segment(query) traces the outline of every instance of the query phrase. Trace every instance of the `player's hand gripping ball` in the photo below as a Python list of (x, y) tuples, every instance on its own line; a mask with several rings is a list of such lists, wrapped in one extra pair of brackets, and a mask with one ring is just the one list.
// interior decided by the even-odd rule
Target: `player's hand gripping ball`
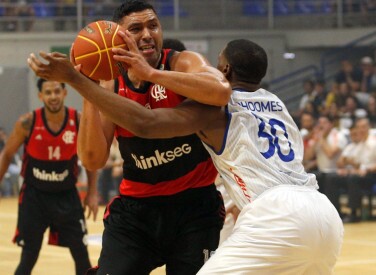
[(88, 77), (96, 81), (103, 80), (111, 80), (116, 78), (121, 74), (125, 72), (125, 66), (120, 62), (114, 60), (113, 57), (112, 48), (127, 48), (124, 41), (117, 33), (119, 29), (119, 25), (114, 22), (108, 21), (97, 21), (89, 24), (80, 31), (77, 36), (72, 47), (71, 59), (73, 57), (73, 63), (77, 65), (81, 64), (81, 72)]

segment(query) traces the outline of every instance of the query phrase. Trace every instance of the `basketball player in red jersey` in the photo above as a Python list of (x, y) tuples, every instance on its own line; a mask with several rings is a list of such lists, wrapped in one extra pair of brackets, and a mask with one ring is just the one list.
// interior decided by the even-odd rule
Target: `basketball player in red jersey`
[(161, 25), (153, 6), (142, 0), (127, 0), (115, 11), (113, 20), (126, 30), (123, 34), (136, 45), (137, 52), (129, 52), (128, 72), (114, 81), (102, 83), (103, 89), (77, 72), (67, 58), (57, 53), (41, 54), (49, 63), (42, 63), (33, 53), (28, 61), (31, 68), (40, 76), (59, 81), (63, 79), (79, 92), (85, 99), (79, 141), (79, 156), (88, 169), (98, 169), (106, 163), (113, 135), (117, 137), (124, 162), (123, 167), (124, 174), (120, 187), (120, 196), (116, 198), (108, 205), (104, 218), (103, 244), (97, 274), (148, 274), (157, 267), (166, 264), (167, 274), (195, 274), (218, 246), (219, 234), (223, 224), (224, 214), (223, 200), (213, 184), (217, 174), (210, 157), (197, 136), (193, 135), (167, 139), (146, 139), (136, 136), (119, 126), (127, 114), (123, 112), (122, 103), (125, 98), (131, 99), (134, 103), (151, 109), (173, 107), (179, 104), (189, 97), (195, 100), (214, 105), (226, 105), (231, 94), (230, 85), (221, 72), (211, 66), (202, 55), (189, 51), (177, 52), (162, 48), (163, 39)]
[[(91, 265), (89, 259), (86, 240), (87, 233), (83, 208), (75, 185), (77, 181), (78, 171), (77, 142), (79, 115), (76, 110), (64, 106), (64, 100), (67, 94), (64, 83), (39, 79), (37, 84), (39, 91), (38, 97), (45, 106), (23, 115), (17, 121), (0, 157), (0, 182), (8, 168), (10, 161), (22, 144), (24, 145), (24, 151), (21, 175), (24, 179), (19, 198), (18, 222), (14, 240), (22, 249), (21, 260), (15, 272), (16, 275), (30, 274), (38, 258), (45, 230), (49, 227), (50, 231), (49, 244), (63, 246), (69, 248), (75, 263), (76, 275), (83, 275)], [(96, 185), (96, 172), (86, 171), (88, 180), (88, 192), (83, 205), (89, 209), (88, 217), (92, 214), (95, 221), (98, 209)]]

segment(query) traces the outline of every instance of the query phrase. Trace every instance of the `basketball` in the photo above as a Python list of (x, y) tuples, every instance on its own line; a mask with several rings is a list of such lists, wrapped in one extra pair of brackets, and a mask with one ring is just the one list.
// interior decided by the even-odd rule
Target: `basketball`
[(125, 66), (120, 62), (114, 60), (113, 57), (112, 48), (118, 48), (116, 47), (126, 48), (126, 44), (121, 37), (117, 35), (120, 26), (114, 22), (108, 21), (97, 21), (89, 24), (82, 29), (75, 38), (72, 50), (72, 56), (73, 60), (76, 65), (81, 65), (81, 72), (89, 78), (97, 81), (102, 80), (111, 80), (116, 78), (125, 71)]

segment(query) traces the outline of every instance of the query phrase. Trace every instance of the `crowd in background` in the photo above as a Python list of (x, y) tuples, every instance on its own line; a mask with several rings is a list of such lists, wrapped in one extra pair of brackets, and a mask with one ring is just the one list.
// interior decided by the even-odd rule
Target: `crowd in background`
[[(43, 19), (54, 18), (54, 29), (57, 31), (69, 30), (66, 25), (71, 22), (75, 21), (77, 14), (77, 1), (71, 0), (0, 0), (0, 31), (32, 31), (36, 18)], [(273, 5), (273, 15), (280, 16), (314, 14), (336, 15), (338, 10), (338, 0), (274, 0)], [(341, 12), (345, 15), (357, 15), (359, 20), (355, 23), (354, 17), (344, 24), (348, 27), (357, 25), (364, 26), (375, 24), (374, 15), (376, 11), (376, 0), (342, 0)], [(82, 0), (82, 16), (91, 18), (90, 22), (101, 19), (108, 19), (112, 17), (112, 10), (122, 0)], [(235, 0), (241, 10), (241, 15), (250, 16), (267, 16), (269, 4), (268, 1), (256, 0)], [(174, 0), (154, 0), (153, 2), (161, 16), (173, 16), (174, 10)], [(186, 16), (188, 12), (183, 12), (183, 7), (179, 7), (180, 11), (179, 16)]]
[[(372, 195), (376, 181), (376, 69), (372, 57), (366, 56), (360, 59), (359, 66), (348, 60), (341, 60), (341, 68), (336, 74), (333, 82), (328, 86), (322, 79), (314, 80), (304, 80), (303, 87), (305, 94), (301, 99), (299, 109), (294, 113), (294, 117), (301, 130), (305, 147), (304, 161), (305, 169), (309, 172), (316, 173), (321, 192), (325, 193), (336, 207), (345, 222), (356, 222), (365, 219), (372, 218), (372, 208), (362, 208), (362, 199), (365, 194)], [(347, 205), (349, 209), (346, 216), (341, 207), (340, 200), (340, 194), (346, 194), (348, 198)]]
[[(43, 18), (56, 17), (54, 24), (55, 30), (64, 32), (67, 21), (72, 21), (71, 17), (77, 15), (77, 5), (75, 0), (19, 0), (15, 1), (11, 0), (0, 0), (0, 17), (4, 18), (9, 17), (9, 19), (1, 22), (1, 26), (0, 30), (9, 32), (16, 31), (31, 31), (33, 27), (35, 17)], [(113, 7), (117, 5), (120, 1), (116, 0), (107, 0), (103, 1), (95, 0), (83, 0), (83, 16), (92, 16), (111, 17), (112, 15)]]

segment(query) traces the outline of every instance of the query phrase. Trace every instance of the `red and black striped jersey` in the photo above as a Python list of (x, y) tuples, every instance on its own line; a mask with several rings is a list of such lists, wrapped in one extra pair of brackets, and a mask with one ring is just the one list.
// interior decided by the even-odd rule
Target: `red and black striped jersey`
[[(146, 139), (135, 136), (130, 132), (116, 125), (115, 134), (118, 140), (121, 154), (124, 160), (123, 167), (123, 179), (120, 186), (120, 194), (135, 197), (146, 197), (170, 195), (192, 188), (204, 187), (213, 184), (217, 174), (216, 170), (209, 155), (202, 144), (201, 140), (194, 134), (186, 136), (166, 139)], [(129, 98), (150, 109), (174, 107), (181, 103), (185, 98), (162, 86), (148, 82), (142, 89), (135, 88), (126, 74), (119, 77), (115, 82), (115, 91), (121, 96)], [(159, 67), (160, 70), (170, 70), (169, 64), (169, 60), (172, 55), (173, 51), (164, 49), (162, 55)]]
[(24, 143), (24, 150), (22, 168), (22, 175), (26, 184), (30, 184), (41, 190), (51, 192), (56, 192), (73, 188), (77, 181), (78, 171), (77, 143), (78, 121), (77, 111), (71, 108), (65, 107), (65, 118), (61, 128), (58, 132), (53, 132), (48, 126), (44, 110), (44, 108), (37, 109), (33, 111), (33, 120), (30, 134)]

